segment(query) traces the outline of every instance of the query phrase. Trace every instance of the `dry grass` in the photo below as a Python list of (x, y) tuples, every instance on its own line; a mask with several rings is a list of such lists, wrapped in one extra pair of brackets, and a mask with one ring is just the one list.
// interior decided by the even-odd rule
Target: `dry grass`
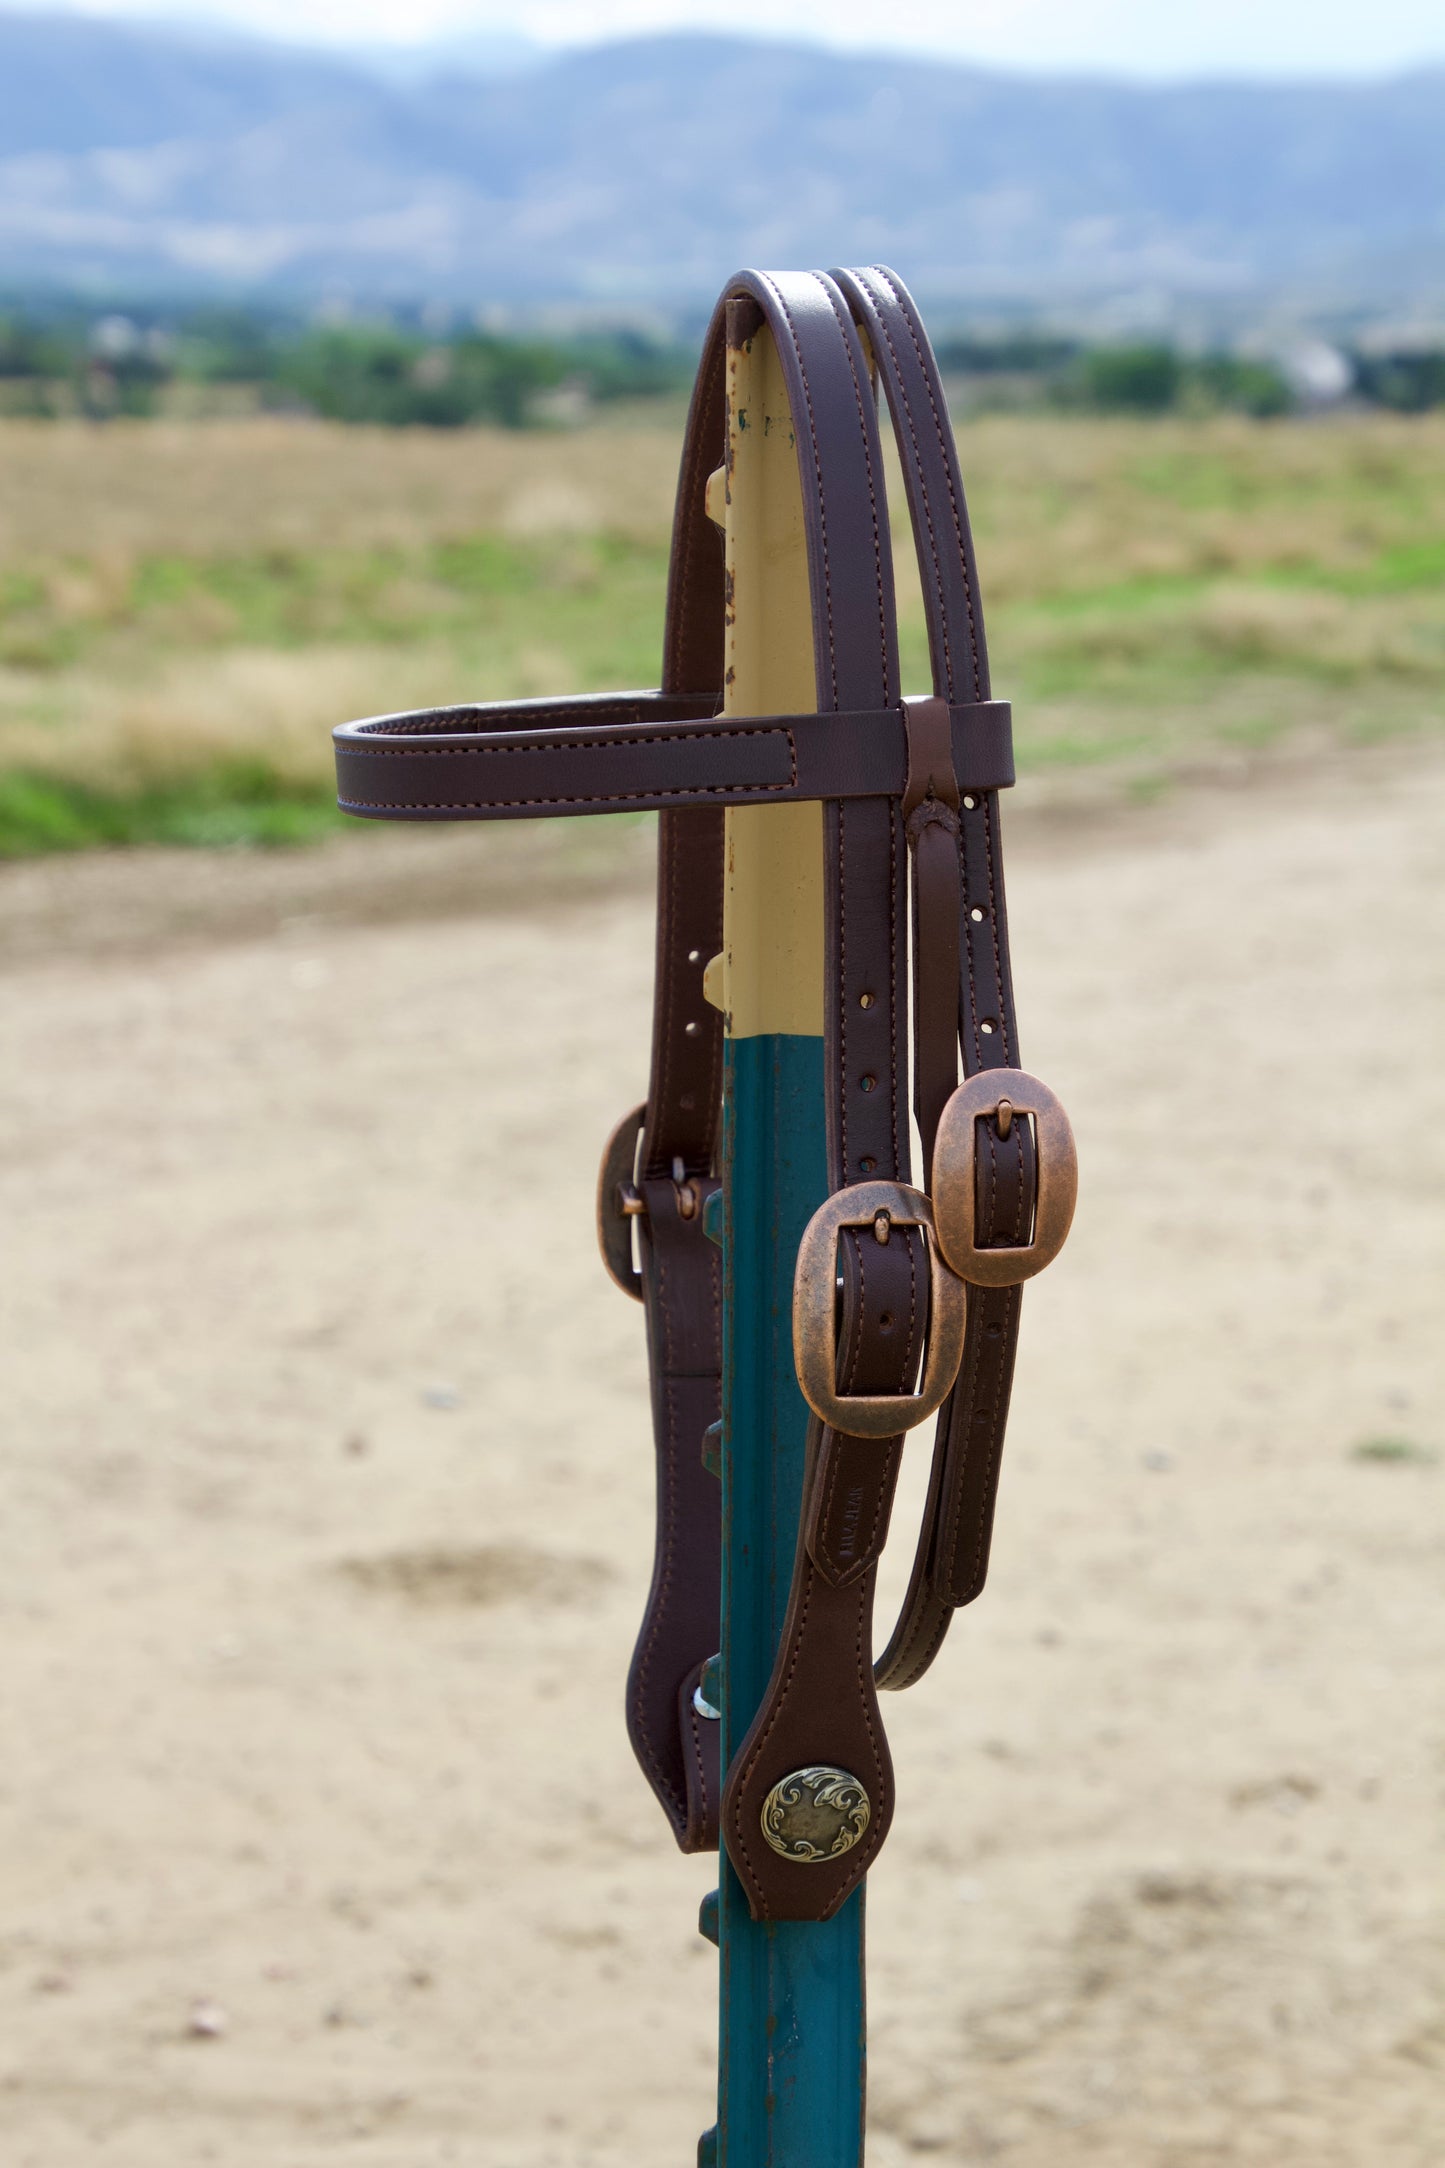
[(681, 430), (583, 431), (568, 435), (351, 429), (300, 421), (260, 419), (210, 423), (117, 422), (103, 426), (0, 421), (0, 572), (61, 564), (122, 568), (150, 555), (209, 557), (283, 550), (411, 548), (479, 532), (519, 534), (608, 530), (642, 541), (667, 533), (676, 478)]
[[(277, 421), (53, 426), (0, 422), (0, 791), (11, 793), (0, 835), (13, 848), (103, 835), (289, 833), (324, 817), (331, 722), (350, 714), (452, 699), (655, 679), (680, 416), (664, 425), (557, 435), (389, 433)], [(1307, 729), (1349, 739), (1439, 724), (1445, 668), (1445, 420), (1374, 416), (1317, 425), (996, 417), (969, 424), (961, 439), (985, 581), (996, 684), (1016, 699), (1022, 749), (1033, 764), (1104, 766), (1146, 787), (1201, 760), (1233, 759)], [(926, 673), (919, 601), (904, 592), (905, 666), (915, 683)], [(286, 800), (296, 821), (258, 815)]]
[(981, 543), (986, 540), (989, 598), (1000, 604), (1084, 592), (1108, 583), (1320, 570), (1347, 575), (1367, 570), (1385, 550), (1422, 542), (1445, 552), (1445, 417), (1404, 417), (1377, 414), (1310, 422), (1261, 424), (1233, 416), (1203, 421), (1001, 417), (970, 424), (962, 436), (972, 512)]

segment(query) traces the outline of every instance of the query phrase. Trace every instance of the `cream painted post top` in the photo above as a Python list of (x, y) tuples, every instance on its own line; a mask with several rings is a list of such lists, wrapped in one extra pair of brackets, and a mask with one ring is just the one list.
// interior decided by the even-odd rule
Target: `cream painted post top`
[[(724, 528), (729, 598), (726, 633), (724, 711), (729, 716), (813, 711), (817, 702), (802, 492), (791, 413), (773, 335), (765, 326), (727, 355), (728, 459), (709, 484), (708, 511)], [(824, 1024), (823, 809), (819, 802), (728, 808), (725, 817), (724, 949), (707, 974), (705, 993), (721, 1009), (731, 1038), (784, 1034), (822, 1037)]]

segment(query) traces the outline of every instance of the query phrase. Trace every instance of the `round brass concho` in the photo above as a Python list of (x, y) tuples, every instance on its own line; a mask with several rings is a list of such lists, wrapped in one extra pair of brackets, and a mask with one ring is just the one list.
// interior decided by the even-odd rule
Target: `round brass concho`
[(848, 1771), (827, 1764), (795, 1770), (775, 1784), (764, 1801), (760, 1818), (765, 1841), (779, 1855), (797, 1863), (816, 1863), (842, 1856), (862, 1838), (872, 1817), (869, 1796), (860, 1782)]

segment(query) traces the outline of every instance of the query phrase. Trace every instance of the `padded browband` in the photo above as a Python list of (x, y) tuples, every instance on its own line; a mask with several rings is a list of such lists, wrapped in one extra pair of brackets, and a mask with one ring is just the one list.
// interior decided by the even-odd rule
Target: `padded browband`
[[(396, 820), (529, 818), (553, 811), (571, 815), (755, 802), (902, 797), (910, 768), (906, 708), (732, 718), (699, 711), (706, 703), (657, 691), (529, 702), (460, 706), (354, 722), (335, 731), (339, 802), (345, 811), (367, 818)], [(980, 792), (1009, 787), (1015, 782), (1009, 703), (986, 701), (949, 706), (953, 772), (961, 790)]]

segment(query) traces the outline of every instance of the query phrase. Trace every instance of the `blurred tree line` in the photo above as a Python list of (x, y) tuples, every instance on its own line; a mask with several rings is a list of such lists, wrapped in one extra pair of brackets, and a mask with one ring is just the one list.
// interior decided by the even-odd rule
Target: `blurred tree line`
[[(484, 422), (510, 428), (579, 419), (595, 406), (686, 395), (696, 358), (693, 344), (624, 328), (553, 336), (524, 336), (467, 328), (437, 331), (409, 321), (309, 323), (260, 305), (200, 308), (172, 314), (94, 314), (77, 303), (18, 303), (0, 311), (0, 411), (33, 415), (146, 416), (161, 411), (214, 409), (304, 412), (348, 423), (455, 427)], [(1162, 341), (1100, 345), (1021, 329), (992, 336), (955, 336), (938, 342), (939, 362), (968, 405), (1143, 414), (1233, 411), (1259, 417), (1284, 416), (1312, 397), (1280, 362), (1227, 351), (1192, 353)], [(1341, 377), (1354, 401), (1410, 413), (1445, 405), (1444, 346), (1340, 352)]]
[[(1283, 415), (1315, 402), (1310, 390), (1279, 360), (1222, 350), (1194, 354), (1162, 341), (1088, 345), (1080, 341), (1023, 332), (994, 339), (954, 338), (941, 340), (936, 348), (942, 370), (967, 385), (976, 403), (984, 405), (1045, 403), (1077, 411), (1147, 414), (1234, 411), (1262, 418)], [(1325, 350), (1337, 360), (1341, 391), (1357, 403), (1413, 413), (1445, 405), (1445, 346), (1416, 346), (1385, 353), (1346, 348)]]
[(113, 313), (90, 320), (63, 313), (48, 314), (21, 306), (0, 312), (0, 411), (38, 415), (147, 416), (174, 406), (174, 392), (188, 392), (190, 409), (241, 404), (263, 411), (302, 412), (350, 423), (455, 427), (484, 422), (515, 429), (538, 421), (570, 419), (593, 405), (687, 393), (696, 362), (693, 347), (624, 328), (556, 338), (512, 336), (466, 328), (438, 335), (405, 323), (305, 324), (257, 308), (206, 309), (156, 321)]

